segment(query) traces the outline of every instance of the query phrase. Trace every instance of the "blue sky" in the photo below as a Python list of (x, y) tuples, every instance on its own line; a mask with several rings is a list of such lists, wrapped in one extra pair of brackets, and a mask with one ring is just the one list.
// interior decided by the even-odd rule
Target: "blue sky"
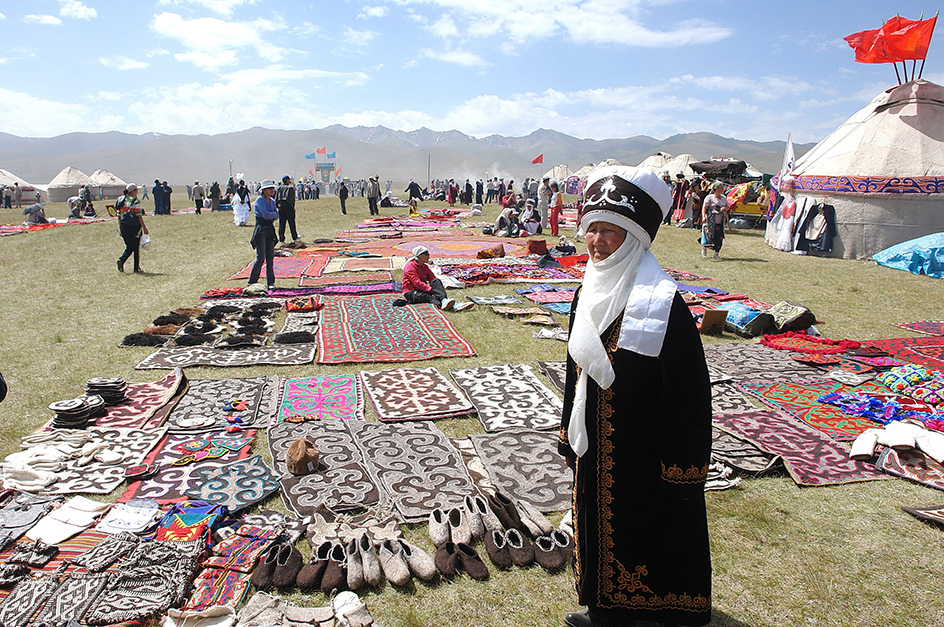
[[(184, 134), (218, 134), (251, 128), (314, 129), (334, 124), (458, 130), (477, 137), (493, 134), (520, 136), (544, 127), (582, 138), (618, 138), (642, 134), (661, 139), (680, 132), (710, 131), (728, 137), (759, 140), (785, 139), (789, 131), (796, 142), (818, 141), (882, 90), (897, 84), (892, 66), (857, 64), (842, 36), (877, 27), (896, 13), (912, 19), (931, 16), (939, 7), (917, 1), (829, 0), (784, 2), (715, 0), (335, 0), (308, 2), (273, 0), (29, 0), (0, 6), (0, 131), (22, 136), (47, 137), (75, 131)], [(944, 35), (938, 33), (931, 46), (923, 78), (944, 84)]]

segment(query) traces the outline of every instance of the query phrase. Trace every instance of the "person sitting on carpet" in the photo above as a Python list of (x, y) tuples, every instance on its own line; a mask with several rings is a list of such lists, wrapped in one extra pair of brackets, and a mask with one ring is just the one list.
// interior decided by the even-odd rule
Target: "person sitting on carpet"
[(502, 211), (494, 223), (493, 232), (495, 236), (502, 237), (518, 237), (520, 233), (521, 227), (517, 214), (513, 207), (505, 207)]
[(534, 199), (528, 198), (525, 204), (525, 207), (520, 217), (521, 225), (528, 231), (529, 235), (541, 234), (542, 230), (540, 213), (536, 210)]
[(447, 297), (445, 288), (441, 280), (436, 278), (428, 264), (430, 256), (429, 251), (425, 246), (419, 245), (412, 249), (412, 254), (404, 268), (402, 280), (402, 287), (405, 301), (410, 304), (431, 303), (443, 310), (451, 310), (455, 304), (454, 300)]

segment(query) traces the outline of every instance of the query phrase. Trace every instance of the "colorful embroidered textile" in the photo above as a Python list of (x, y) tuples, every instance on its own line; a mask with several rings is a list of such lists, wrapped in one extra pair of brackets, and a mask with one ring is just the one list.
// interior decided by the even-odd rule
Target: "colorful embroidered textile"
[[(304, 287), (303, 280), (323, 277), (322, 276), (325, 268), (333, 255), (329, 252), (321, 250), (322, 254), (305, 255), (312, 260), (311, 264), (302, 270), (299, 280), (299, 287)], [(308, 251), (300, 250), (295, 253), (301, 257), (303, 253)]]
[(536, 266), (521, 266), (511, 267), (507, 264), (496, 264), (492, 259), (490, 264), (466, 264), (444, 265), (438, 260), (442, 273), (467, 285), (482, 285), (490, 283), (512, 283), (537, 281), (554, 282), (580, 282), (583, 277), (583, 271), (576, 268), (540, 268)]
[(282, 387), (281, 399), (275, 417), (275, 422), (289, 421), (294, 422), (309, 420), (364, 420), (364, 401), (357, 375), (349, 374), (338, 374), (295, 379), (286, 379)]
[(498, 364), (498, 365), (449, 371), (451, 376), (466, 393), (478, 411), (479, 418), (488, 432), (522, 429), (533, 430), (545, 430), (559, 428), (563, 405), (559, 398), (536, 377), (529, 365)]
[(737, 414), (724, 414), (715, 416), (714, 421), (718, 427), (750, 442), (767, 452), (781, 456), (788, 471), (798, 485), (817, 486), (885, 479), (885, 477), (868, 463), (849, 459), (849, 448), (824, 435), (819, 431), (777, 412), (769, 411), (756, 411)]
[(179, 402), (188, 389), (187, 378), (181, 369), (175, 368), (171, 373), (159, 380), (152, 383), (128, 382), (126, 392), (128, 399), (120, 404), (107, 407), (105, 415), (95, 419), (96, 426), (103, 427), (155, 428), (161, 426), (161, 421), (154, 418), (159, 415), (162, 420)]
[(286, 311), (292, 313), (292, 312), (299, 313), (316, 311), (323, 306), (317, 299), (312, 296), (306, 296), (287, 299), (284, 305)]
[(248, 457), (251, 442), (246, 442), (245, 438), (250, 438), (256, 435), (256, 429), (247, 429), (240, 434), (240, 440), (245, 444), (236, 451), (230, 451), (216, 459), (206, 459), (182, 466), (172, 464), (183, 456), (178, 447), (192, 441), (195, 436), (185, 433), (171, 433), (145, 459), (146, 463), (159, 466), (160, 470), (152, 477), (143, 480), (131, 482), (123, 494), (116, 499), (120, 503), (126, 503), (133, 500), (150, 499), (162, 504), (172, 503), (184, 500), (187, 492), (197, 486), (199, 479), (196, 471), (202, 468), (220, 468), (229, 463)]
[(691, 280), (698, 281), (709, 281), (713, 279), (696, 275), (686, 271), (680, 271), (672, 269), (664, 268), (664, 271), (672, 278), (677, 281), (687, 281)]
[[(497, 245), (494, 239), (459, 239), (455, 240), (445, 240), (425, 242), (418, 241), (429, 249), (431, 257), (435, 258), (444, 257), (461, 257), (476, 258), (478, 252)], [(498, 243), (503, 246), (505, 255), (517, 255), (523, 250), (523, 246), (506, 242)], [(396, 243), (395, 247), (408, 254), (417, 243), (416, 241)]]
[(321, 311), (322, 317), (318, 332), (318, 364), (388, 362), (425, 360), (436, 357), (462, 357), (476, 354), (470, 344), (462, 338), (442, 313), (430, 303), (393, 308), (389, 297), (340, 297), (326, 300), (326, 307)]
[[(306, 270), (315, 262), (311, 257), (274, 257), (274, 269), (276, 278), (299, 278), (302, 274), (306, 274)], [(228, 277), (227, 280), (245, 280), (249, 278), (254, 261), (248, 264), (240, 271)], [(266, 276), (266, 267), (264, 262), (260, 276)]]
[(820, 372), (815, 368), (801, 364), (791, 359), (788, 352), (771, 349), (759, 344), (734, 343), (704, 345), (707, 363), (737, 381), (774, 381), (804, 379), (821, 376)]
[[(49, 563), (40, 569), (32, 569), (33, 575), (44, 575), (53, 573), (62, 566), (71, 562), (83, 553), (94, 547), (109, 536), (108, 534), (91, 530), (87, 530), (57, 545), (58, 552)], [(0, 552), (0, 562), (5, 563), (13, 553), (15, 545), (12, 544)], [(2, 599), (9, 593), (9, 589), (0, 588), (0, 599)], [(23, 543), (29, 542), (23, 539)]]
[(913, 364), (907, 364), (892, 369), (879, 375), (877, 381), (893, 392), (900, 393), (908, 387), (914, 386), (929, 380), (934, 376), (923, 367)]
[(299, 281), (299, 287), (309, 287), (322, 288), (341, 285), (349, 285), (373, 283), (388, 283), (394, 280), (393, 274), (388, 270), (376, 272), (362, 272), (352, 275), (345, 275), (325, 277), (320, 275), (316, 276), (303, 275)]
[(823, 355), (844, 353), (848, 348), (858, 348), (860, 343), (848, 340), (836, 340), (808, 335), (804, 332), (789, 331), (784, 333), (775, 335), (766, 335), (761, 338), (761, 344), (779, 350), (786, 350), (810, 354), (823, 354)]
[(571, 311), (572, 303), (568, 302), (562, 303), (551, 303), (540, 305), (544, 308), (556, 313), (560, 314), (569, 315)]
[(219, 467), (202, 466), (196, 470), (195, 475), (198, 485), (185, 493), (188, 497), (204, 500), (214, 504), (226, 506), (231, 513), (254, 505), (279, 490), (278, 478), (265, 463), (261, 456), (256, 456)]
[(401, 368), (381, 371), (361, 371), (360, 376), (378, 419), (384, 422), (394, 422), (408, 420), (430, 420), (470, 415), (476, 410), (462, 392), (435, 368)]
[(569, 509), (571, 504), (574, 478), (573, 473), (567, 466), (564, 459), (557, 451), (558, 434), (551, 432), (525, 431), (513, 431), (494, 434), (477, 434), (469, 436), (493, 484), (499, 491), (515, 500), (526, 501), (542, 512), (556, 512)]
[(328, 263), (323, 272), (325, 274), (347, 271), (358, 272), (358, 271), (401, 270), (404, 268), (406, 261), (404, 257), (396, 256), (395, 257), (367, 258), (354, 258), (334, 257)]
[(535, 292), (526, 294), (527, 298), (539, 304), (558, 303), (565, 303), (570, 304), (574, 297), (576, 290), (569, 289), (563, 290)]
[(559, 323), (551, 316), (546, 314), (544, 315), (536, 315), (525, 317), (520, 320), (523, 324), (529, 324), (549, 326), (555, 326)]
[(517, 307), (497, 305), (493, 305), (491, 308), (493, 312), (501, 315), (510, 316), (520, 316), (541, 315), (544, 313), (541, 308), (533, 307)]
[(562, 361), (549, 362), (537, 361), (537, 365), (540, 371), (548, 377), (556, 389), (562, 394), (564, 394), (566, 377), (566, 362)]
[(712, 430), (712, 450), (711, 455), (713, 461), (719, 461), (727, 465), (742, 471), (756, 474), (768, 471), (779, 461), (779, 456), (769, 454), (750, 442), (735, 436), (713, 425)]
[[(284, 422), (271, 427), (268, 431), (268, 445), (277, 474), (282, 476), (280, 483), (282, 499), (287, 508), (299, 516), (309, 515), (321, 504), (335, 511), (344, 511), (369, 507), (379, 502), (382, 495), (351, 432), (347, 427), (348, 421), (313, 421), (301, 423)], [(306, 438), (317, 445), (320, 452), (319, 471), (305, 475), (297, 476), (289, 474), (285, 460), (287, 452), (292, 443), (301, 438)]]
[(929, 380), (910, 387), (905, 388), (902, 393), (924, 403), (935, 406), (940, 406), (944, 405), (944, 380), (940, 377), (936, 377)]
[(865, 347), (882, 351), (899, 360), (924, 366), (944, 374), (944, 337), (916, 337), (914, 338), (903, 338), (880, 340), (869, 340)]
[[(741, 383), (737, 386), (742, 390), (753, 395), (769, 406), (787, 413), (807, 424), (818, 429), (835, 440), (852, 440), (865, 429), (872, 428), (876, 425), (868, 419), (845, 414), (837, 407), (819, 402), (819, 398), (830, 393), (846, 389), (842, 383), (830, 379), (805, 381)], [(885, 387), (866, 381), (856, 392), (886, 392)]]
[(472, 493), (473, 485), (459, 454), (444, 435), (432, 422), (407, 422), (394, 425), (362, 421), (345, 423), (354, 435), (361, 451), (394, 503), (397, 510), (405, 522), (414, 523), (427, 520), (431, 511), (437, 508), (446, 509), (461, 506), (465, 496)]
[(216, 568), (204, 568), (191, 584), (193, 589), (187, 602), (182, 606), (181, 611), (199, 612), (214, 607), (225, 607), (236, 608), (242, 603), (248, 592), (251, 582), (251, 574), (232, 570)]
[(944, 490), (944, 466), (927, 456), (919, 450), (897, 450), (887, 446), (879, 456), (874, 467), (891, 475), (903, 478), (916, 483), (940, 490)]
[(164, 369), (180, 367), (206, 366), (223, 367), (262, 365), (299, 365), (313, 362), (315, 354), (315, 344), (279, 344), (271, 346), (257, 346), (245, 348), (227, 349), (198, 346), (190, 347), (167, 347), (159, 349), (136, 365), (134, 369)]
[(476, 296), (468, 296), (469, 300), (477, 304), (486, 305), (512, 305), (524, 302), (519, 299), (510, 295), (500, 295), (498, 296), (490, 296), (486, 297)]
[(203, 565), (207, 567), (233, 570), (250, 574), (256, 565), (256, 561), (265, 551), (281, 535), (281, 531), (274, 528), (262, 528), (251, 525), (241, 525), (235, 533), (214, 545), (211, 550), (212, 554), (203, 561)]
[(940, 336), (944, 336), (944, 321), (921, 321), (917, 322), (895, 324), (893, 325), (908, 330), (929, 335)]
[[(238, 424), (244, 428), (267, 426), (277, 406), (280, 384), (278, 376), (261, 376), (257, 377), (197, 380), (191, 381), (187, 393), (181, 400), (168, 418), (166, 425), (171, 433), (196, 433), (214, 430), (220, 430), (231, 423), (226, 416), (239, 418)], [(226, 408), (227, 401), (238, 399), (244, 401), (245, 408), (240, 410)]]

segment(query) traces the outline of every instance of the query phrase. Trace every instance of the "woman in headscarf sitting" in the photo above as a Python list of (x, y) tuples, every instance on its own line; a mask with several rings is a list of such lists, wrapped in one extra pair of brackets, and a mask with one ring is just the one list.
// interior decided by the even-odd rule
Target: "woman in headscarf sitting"
[(575, 471), (573, 514), (575, 534), (575, 576), (579, 602), (588, 610), (568, 614), (564, 622), (572, 627), (626, 626), (640, 620), (670, 624), (703, 625), (711, 620), (711, 570), (704, 490), (711, 450), (711, 395), (707, 368), (699, 334), (674, 281), (662, 269), (648, 248), (671, 205), (671, 191), (656, 174), (632, 167), (614, 166), (599, 169), (589, 177), (581, 226), (586, 235), (589, 259), (583, 284), (572, 305), (563, 414), (558, 449)]
[(528, 231), (529, 235), (541, 234), (542, 230), (540, 213), (536, 210), (534, 199), (528, 198), (525, 203), (525, 207), (519, 219), (522, 226)]
[(517, 216), (515, 209), (511, 207), (505, 207), (497, 218), (493, 226), (493, 235), (500, 237), (518, 237), (521, 229), (521, 225)]

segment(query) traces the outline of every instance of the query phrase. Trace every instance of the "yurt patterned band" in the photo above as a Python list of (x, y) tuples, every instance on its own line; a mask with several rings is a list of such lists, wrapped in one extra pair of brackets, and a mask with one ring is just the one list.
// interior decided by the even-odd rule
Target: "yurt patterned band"
[(944, 194), (944, 177), (885, 177), (863, 176), (805, 176), (801, 175), (796, 177), (795, 190), (811, 192), (865, 194)]

